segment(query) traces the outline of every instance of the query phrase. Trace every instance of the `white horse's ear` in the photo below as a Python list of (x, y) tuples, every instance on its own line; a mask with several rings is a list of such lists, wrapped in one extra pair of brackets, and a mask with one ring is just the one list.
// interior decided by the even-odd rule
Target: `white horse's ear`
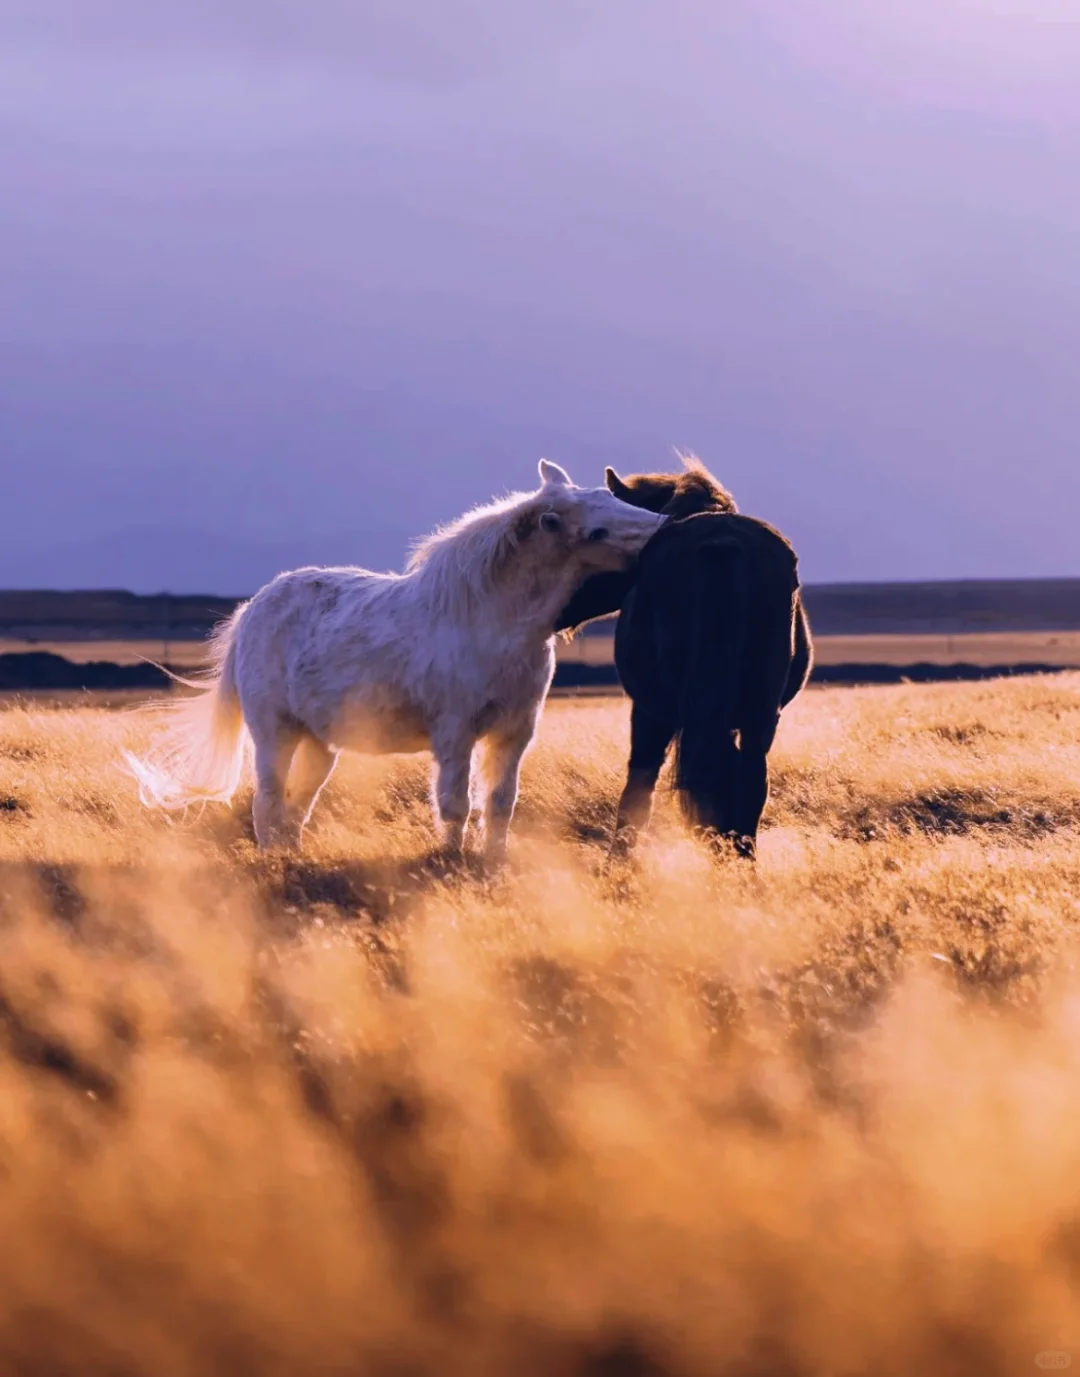
[(539, 464), (539, 475), (543, 484), (547, 486), (561, 486), (568, 487), (573, 485), (569, 475), (560, 465), (546, 459), (540, 459)]

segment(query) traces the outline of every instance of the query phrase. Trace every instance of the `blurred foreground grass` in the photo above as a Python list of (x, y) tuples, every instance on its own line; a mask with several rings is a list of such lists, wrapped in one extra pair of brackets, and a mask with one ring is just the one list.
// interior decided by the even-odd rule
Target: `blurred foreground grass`
[(1021, 1373), (1045, 1350), (1080, 1351), (1080, 675), (973, 685), (809, 692), (785, 715), (760, 866), (714, 865), (680, 830), (666, 797), (636, 869), (608, 870), (603, 847), (621, 780), (627, 732), (625, 702), (552, 703), (529, 761), (506, 874), (445, 873), (434, 856), (424, 759), (348, 760), (324, 795), (303, 857), (258, 857), (244, 806), (170, 824), (140, 809), (116, 753), (150, 728), (146, 720), (102, 709), (6, 704), (0, 731), (0, 1372), (46, 1374), (614, 1374)]

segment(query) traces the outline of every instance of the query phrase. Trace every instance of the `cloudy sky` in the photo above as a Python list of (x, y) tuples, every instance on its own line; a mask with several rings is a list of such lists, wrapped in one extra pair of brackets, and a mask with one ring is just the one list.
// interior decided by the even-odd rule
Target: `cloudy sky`
[(281, 567), (311, 561), (398, 567), (407, 538), (500, 490), (532, 486), (541, 454), (595, 483), (605, 462), (627, 470), (665, 465), (673, 446), (697, 449), (751, 512), (771, 518), (796, 540), (807, 580), (1080, 573), (1080, 28), (1068, 0), (392, 0), (2, 0), (0, 62), (0, 584), (249, 591)]

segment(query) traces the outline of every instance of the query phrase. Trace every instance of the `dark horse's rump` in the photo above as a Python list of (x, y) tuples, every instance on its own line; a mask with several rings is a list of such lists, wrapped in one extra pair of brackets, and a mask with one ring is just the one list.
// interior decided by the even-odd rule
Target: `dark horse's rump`
[(693, 825), (733, 839), (741, 854), (752, 855), (768, 791), (767, 760), (782, 709), (804, 685), (811, 667), (811, 639), (799, 591), (796, 555), (786, 539), (766, 523), (738, 514), (728, 494), (698, 465), (684, 475), (659, 475), (623, 480), (608, 470), (608, 484), (619, 497), (675, 517), (644, 548), (634, 575), (603, 575), (585, 584), (565, 610), (559, 625), (570, 627), (621, 607), (615, 642), (616, 669), (633, 703), (628, 780), (619, 806), (618, 832), (628, 841), (647, 820), (656, 779), (672, 741), (676, 743), (675, 784), (685, 816)]

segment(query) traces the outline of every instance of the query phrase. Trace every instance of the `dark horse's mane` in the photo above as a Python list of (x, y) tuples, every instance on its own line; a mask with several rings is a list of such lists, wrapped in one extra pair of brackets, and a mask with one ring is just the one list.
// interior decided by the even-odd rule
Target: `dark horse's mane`
[(631, 839), (648, 820), (653, 790), (669, 746), (676, 745), (674, 782), (686, 819), (712, 836), (730, 836), (740, 854), (753, 857), (761, 814), (768, 795), (768, 756), (782, 709), (805, 684), (812, 664), (812, 640), (801, 598), (795, 552), (785, 538), (765, 522), (740, 514), (732, 495), (694, 457), (686, 457), (683, 472), (634, 475), (624, 479), (609, 468), (605, 475), (608, 488), (619, 499), (670, 518), (643, 547), (636, 569), (594, 576), (578, 590), (559, 618), (556, 629), (568, 629), (619, 610), (614, 663), (632, 703), (630, 759), (626, 786), (619, 804), (616, 836)]
[(621, 480), (612, 470), (608, 470), (608, 484), (614, 495), (637, 506), (662, 514), (674, 520), (707, 511), (737, 513), (738, 508), (733, 496), (704, 466), (694, 455), (683, 456), (684, 472), (642, 474)]
[[(623, 479), (610, 467), (605, 470), (606, 485), (616, 497), (633, 505), (678, 520), (705, 512), (737, 514), (738, 510), (734, 497), (705, 467), (695, 455), (682, 455), (683, 471), (642, 474)], [(634, 572), (593, 574), (576, 592), (557, 620), (555, 630), (570, 636), (585, 623), (618, 612), (634, 581)]]

